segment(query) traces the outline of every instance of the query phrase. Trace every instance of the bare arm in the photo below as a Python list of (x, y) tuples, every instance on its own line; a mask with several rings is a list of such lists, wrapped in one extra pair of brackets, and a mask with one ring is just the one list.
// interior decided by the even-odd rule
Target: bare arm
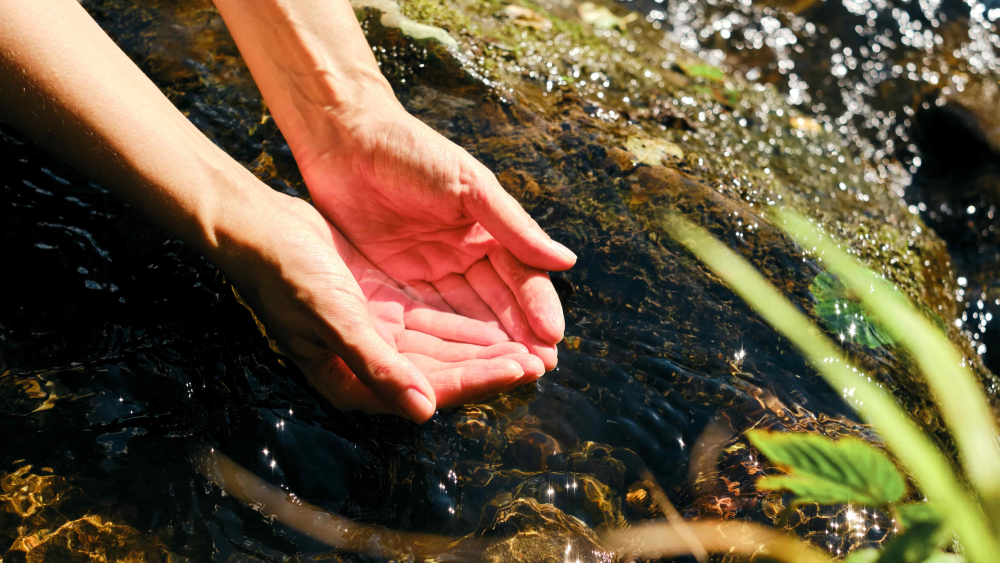
[(178, 111), (104, 33), (75, 0), (0, 0), (0, 116), (134, 205), (165, 227), (202, 251), (227, 274), (286, 353), (320, 392), (339, 407), (398, 413), (420, 422), (432, 416), (436, 405), (456, 404), (515, 385), (524, 376), (539, 376), (544, 368), (520, 345), (507, 341), (506, 334), (481, 322), (429, 308), (413, 301), (364, 257), (307, 202), (272, 191), (207, 139)]
[(389, 84), (381, 73), (348, 0), (214, 0), (273, 115), (300, 162), (312, 160), (311, 148), (318, 146), (317, 139), (336, 139), (348, 133), (341, 129), (347, 126), (353, 116), (372, 111), (399, 109), (399, 105)]
[(220, 250), (220, 240), (249, 220), (265, 199), (264, 186), (197, 130), (126, 56), (74, 0), (33, 0), (29, 2), (2, 0), (0, 10), (0, 116), (158, 221), (161, 225), (211, 256)]

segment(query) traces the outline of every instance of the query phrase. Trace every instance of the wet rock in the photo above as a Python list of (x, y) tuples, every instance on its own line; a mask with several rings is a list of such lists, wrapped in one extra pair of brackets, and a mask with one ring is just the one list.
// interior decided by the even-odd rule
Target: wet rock
[(443, 28), (415, 21), (403, 13), (399, 5), (393, 0), (353, 0), (352, 5), (370, 42), (378, 47), (375, 53), (376, 58), (393, 57), (397, 63), (403, 60), (409, 61), (406, 66), (395, 65), (383, 69), (383, 73), (396, 80), (404, 81), (414, 77), (414, 67), (424, 69), (421, 73), (425, 78), (440, 86), (468, 90), (482, 90), (483, 81), (466, 62), (464, 55), (459, 52), (459, 43)]
[(515, 25), (534, 28), (540, 31), (546, 31), (552, 28), (552, 22), (537, 12), (528, 8), (517, 5), (507, 5), (501, 12), (502, 16), (510, 19)]
[(1000, 369), (1000, 327), (991, 322), (1000, 302), (1000, 232), (997, 221), (1000, 210), (1000, 121), (997, 117), (1000, 106), (1000, 89), (995, 82), (971, 84), (962, 91), (945, 95), (940, 92), (927, 98), (916, 115), (915, 138), (921, 162), (908, 198), (912, 206), (947, 243), (961, 284), (955, 290), (961, 303), (961, 310), (956, 321), (966, 338), (972, 341), (988, 367), (995, 372)]
[(83, 495), (81, 490), (46, 468), (34, 469), (30, 464), (24, 466), (0, 478), (0, 529), (17, 529), (4, 557), (12, 561), (35, 563), (46, 561), (83, 561), (94, 563), (118, 561), (126, 563), (141, 563), (175, 562), (185, 560), (169, 552), (162, 543), (113, 517), (89, 514), (90, 510), (103, 511), (108, 509)]
[(527, 561), (543, 563), (558, 563), (568, 560), (586, 563), (603, 563), (619, 560), (602, 545), (592, 530), (578, 520), (565, 514), (550, 504), (541, 504), (533, 499), (516, 499), (498, 508), (495, 514), (482, 530), (477, 530), (475, 535), (489, 542), (482, 561), (493, 563), (516, 561)]
[(618, 147), (614, 147), (608, 150), (606, 159), (604, 165), (609, 174), (628, 173), (634, 169), (636, 164), (636, 157), (631, 153)]
[(631, 152), (639, 162), (652, 166), (658, 166), (663, 164), (667, 159), (684, 159), (684, 152), (675, 144), (665, 140), (644, 138), (639, 136), (630, 136), (625, 143), (625, 148)]
[(446, 30), (426, 24), (416, 22), (402, 14), (399, 6), (394, 0), (352, 0), (351, 5), (355, 10), (362, 13), (368, 10), (373, 10), (379, 13), (379, 24), (387, 30), (397, 30), (405, 37), (404, 41), (408, 44), (428, 45), (433, 48), (440, 45), (450, 49), (457, 50), (459, 46), (457, 42)]
[(639, 519), (659, 519), (667, 517), (655, 501), (651, 492), (651, 486), (644, 483), (636, 482), (630, 487), (626, 497), (627, 507), (632, 514)]

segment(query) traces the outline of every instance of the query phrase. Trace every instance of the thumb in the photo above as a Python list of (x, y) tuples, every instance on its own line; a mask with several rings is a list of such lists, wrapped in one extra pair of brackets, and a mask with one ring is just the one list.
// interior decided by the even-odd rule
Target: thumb
[(360, 381), (373, 392), (389, 407), (394, 407), (399, 414), (418, 423), (424, 422), (433, 416), (436, 409), (436, 401), (433, 389), (424, 376), (413, 363), (400, 354), (379, 335), (365, 314), (356, 314), (340, 319), (346, 327), (332, 330), (327, 343), (341, 358)]
[(561, 271), (572, 267), (578, 257), (566, 247), (550, 238), (528, 214), (514, 198), (508, 194), (489, 170), (479, 164), (472, 184), (468, 186), (463, 196), (463, 204), (466, 212), (479, 222), (496, 240), (522, 262), (532, 267), (547, 271)]

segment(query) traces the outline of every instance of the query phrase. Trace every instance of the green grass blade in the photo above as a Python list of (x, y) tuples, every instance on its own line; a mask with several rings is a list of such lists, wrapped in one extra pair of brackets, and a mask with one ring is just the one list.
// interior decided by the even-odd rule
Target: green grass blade
[(888, 446), (912, 474), (925, 495), (937, 505), (962, 540), (969, 560), (980, 563), (992, 562), (1000, 551), (1000, 545), (983, 518), (980, 508), (969, 492), (962, 487), (944, 456), (916, 424), (883, 389), (850, 369), (839, 348), (817, 327), (777, 291), (747, 262), (726, 246), (686, 219), (673, 215), (664, 222), (668, 232), (717, 274), (765, 320), (797, 346), (809, 362), (836, 390), (853, 390), (854, 408), (877, 428)]
[(965, 360), (940, 330), (886, 282), (862, 266), (808, 220), (796, 214), (785, 212), (780, 214), (788, 233), (804, 247), (813, 249), (826, 265), (861, 300), (868, 311), (900, 345), (912, 355), (927, 381), (944, 420), (955, 438), (963, 465), (974, 488), (979, 494), (987, 514), (1000, 524), (1000, 451), (997, 444), (1000, 431), (978, 380), (966, 366)]

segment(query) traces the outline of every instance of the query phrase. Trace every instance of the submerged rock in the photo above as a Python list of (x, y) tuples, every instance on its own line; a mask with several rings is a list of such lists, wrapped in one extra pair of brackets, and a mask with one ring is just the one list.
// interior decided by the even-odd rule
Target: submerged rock
[(580, 521), (547, 504), (540, 504), (533, 499), (518, 499), (497, 508), (491, 519), (485, 520), (486, 526), (478, 535), (489, 542), (482, 559), (488, 563), (503, 563), (515, 561), (538, 562), (579, 561), (583, 563), (609, 563), (621, 560), (602, 546), (595, 533)]

